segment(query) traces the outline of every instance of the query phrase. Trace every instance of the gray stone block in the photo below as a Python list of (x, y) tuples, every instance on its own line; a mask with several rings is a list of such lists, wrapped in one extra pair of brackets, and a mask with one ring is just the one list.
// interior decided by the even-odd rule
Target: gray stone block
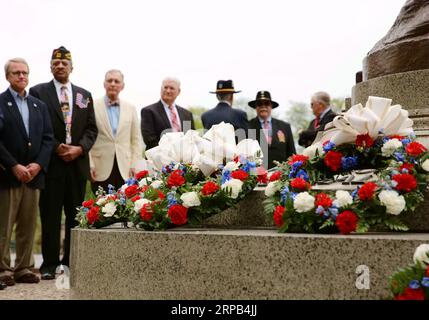
[[(389, 298), (389, 276), (399, 268), (411, 263), (415, 248), (422, 243), (429, 243), (429, 234), (371, 234), (346, 236), (334, 235), (279, 234), (274, 230), (187, 230), (183, 228), (164, 232), (147, 232), (130, 229), (72, 230), (71, 277), (71, 298), (76, 299), (384, 299)], [(362, 264), (369, 273), (369, 283), (360, 281), (363, 275), (356, 274)], [(357, 289), (356, 282), (369, 285), (369, 289)]]

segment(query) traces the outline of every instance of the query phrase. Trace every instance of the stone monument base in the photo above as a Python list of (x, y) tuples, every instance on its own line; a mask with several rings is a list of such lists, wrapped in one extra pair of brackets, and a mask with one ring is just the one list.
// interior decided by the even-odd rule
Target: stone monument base
[(389, 299), (389, 276), (400, 267), (411, 263), (415, 248), (422, 243), (429, 243), (429, 234), (368, 234), (344, 236), (336, 235), (279, 234), (276, 230), (191, 230), (183, 228), (162, 232), (148, 232), (131, 229), (109, 229), (96, 230), (72, 229), (71, 276), (71, 297), (75, 299), (362, 299)]

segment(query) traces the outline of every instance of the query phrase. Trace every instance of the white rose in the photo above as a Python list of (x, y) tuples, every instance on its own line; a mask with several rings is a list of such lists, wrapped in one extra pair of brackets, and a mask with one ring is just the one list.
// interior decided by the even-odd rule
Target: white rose
[(107, 201), (107, 197), (102, 197), (96, 201), (96, 204), (99, 206), (103, 206)]
[(303, 150), (302, 154), (309, 157), (311, 159), (316, 156), (316, 151), (318, 151), (318, 155), (320, 156), (320, 155), (324, 154), (323, 146), (321, 144), (317, 143), (317, 144), (312, 145)]
[(135, 212), (139, 212), (144, 205), (151, 202), (150, 200), (146, 199), (140, 199), (136, 201), (135, 200), (134, 207)]
[(428, 264), (429, 266), (429, 256), (428, 258), (429, 250), (429, 244), (422, 244), (418, 246), (414, 254), (413, 259), (416, 264), (419, 262), (427, 266)]
[(160, 180), (156, 180), (152, 182), (150, 186), (155, 189), (159, 189), (161, 186), (163, 182)]
[(230, 180), (226, 182), (221, 186), (222, 190), (226, 190), (224, 189), (229, 188), (231, 189), (231, 198), (236, 199), (242, 189), (243, 183), (241, 180), (235, 179), (230, 179)]
[(128, 186), (128, 184), (123, 184), (125, 185), (122, 185), (120, 189), (121, 193), (123, 193), (124, 194), (126, 189)]
[(103, 215), (106, 217), (112, 217), (116, 211), (116, 206), (114, 202), (109, 202), (102, 208), (102, 212), (106, 214)]
[(398, 194), (396, 191), (392, 190), (382, 190), (378, 196), (380, 200), (381, 203), (386, 206), (386, 212), (390, 214), (397, 215), (398, 215), (404, 210), (405, 206), (405, 200), (403, 196)]
[(280, 190), (281, 186), (281, 185), (280, 181), (271, 181), (273, 182), (269, 182), (265, 190), (265, 194), (268, 198), (269, 197), (273, 196), (276, 192)]
[(422, 168), (427, 172), (429, 172), (429, 159), (428, 159), (424, 161), (422, 165)]
[(402, 147), (402, 142), (395, 138), (389, 140), (385, 143), (383, 145), (381, 149), (382, 153), (382, 154), (384, 157), (388, 157), (392, 155), (397, 149)]
[(340, 190), (336, 191), (336, 201), (338, 205), (338, 207), (343, 207), (349, 205), (350, 205), (353, 203), (353, 199), (349, 192), (343, 190)]
[(301, 213), (309, 211), (313, 209), (314, 208), (314, 204), (315, 198), (308, 193), (309, 192), (302, 192), (297, 195), (294, 201), (294, 208), (296, 211)]
[(180, 200), (182, 200), (183, 204), (183, 206), (187, 207), (187, 208), (201, 205), (201, 202), (196, 192), (188, 192), (181, 195)]
[(146, 178), (141, 179), (139, 183), (139, 188), (140, 188), (147, 185), (151, 182), (151, 178), (150, 177), (146, 177)]
[(239, 164), (234, 161), (231, 161), (227, 163), (224, 167), (223, 171), (226, 171), (227, 170), (231, 172), (236, 170), (239, 169)]

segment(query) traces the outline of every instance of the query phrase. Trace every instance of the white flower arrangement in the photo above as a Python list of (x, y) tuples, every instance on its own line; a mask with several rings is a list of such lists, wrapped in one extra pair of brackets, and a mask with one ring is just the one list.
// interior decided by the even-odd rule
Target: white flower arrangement
[(405, 208), (406, 204), (404, 196), (400, 195), (396, 191), (392, 190), (382, 190), (378, 196), (380, 200), (381, 203), (386, 206), (386, 212), (393, 215), (399, 215)]

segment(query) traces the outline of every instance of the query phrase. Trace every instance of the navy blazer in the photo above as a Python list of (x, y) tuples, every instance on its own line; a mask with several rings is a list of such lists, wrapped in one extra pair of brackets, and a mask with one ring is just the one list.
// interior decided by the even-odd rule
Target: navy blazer
[(219, 102), (217, 106), (210, 110), (203, 113), (201, 117), (202, 122), (205, 129), (209, 130), (212, 126), (222, 122), (233, 124), (234, 130), (241, 129), (245, 130), (247, 136), (248, 123), (247, 116), (244, 111), (232, 108), (230, 105), (224, 102)]
[[(171, 125), (167, 114), (163, 105), (161, 101), (158, 101), (157, 103), (147, 106), (141, 109), (141, 129), (144, 142), (146, 146), (146, 151), (158, 145), (161, 135), (163, 131), (171, 129)], [(179, 116), (182, 130), (190, 129), (194, 130), (195, 128), (193, 117), (191, 112), (177, 105), (176, 106)], [(185, 121), (188, 122), (187, 127), (184, 124)], [(189, 129), (189, 122), (191, 123), (191, 127)]]
[[(251, 119), (249, 125), (249, 129), (255, 129), (256, 133), (256, 139), (260, 144), (262, 151), (268, 151), (268, 154), (264, 154), (264, 164), (267, 164), (269, 170), (276, 165), (272, 162), (275, 160), (280, 162), (284, 162), (292, 155), (296, 153), (296, 151), (292, 132), (290, 124), (286, 122), (282, 121), (278, 119), (271, 118), (272, 130), (272, 140), (271, 145), (267, 145), (267, 141), (260, 122), (258, 117)], [(254, 138), (254, 136), (249, 136), (249, 138)]]
[(20, 164), (25, 166), (34, 162), (39, 164), (42, 169), (36, 177), (27, 184), (30, 188), (40, 189), (44, 187), (45, 175), (48, 168), (53, 142), (53, 133), (48, 111), (47, 107), (44, 103), (33, 96), (29, 95), (27, 101), (29, 112), (29, 134), (27, 134), (22, 117), (10, 90), (7, 90), (0, 95), (0, 188), (20, 187), (21, 183), (13, 174), (11, 168), (16, 165)]
[[(60, 143), (65, 143), (66, 135), (64, 120), (59, 101), (53, 80), (47, 83), (38, 84), (30, 89), (30, 94), (45, 102), (48, 108), (54, 134), (54, 144), (51, 157), (50, 169), (48, 173), (48, 178), (62, 177), (64, 174), (64, 169), (66, 165), (73, 165), (77, 179), (89, 179), (90, 175), (89, 170), (89, 158), (88, 154), (94, 143), (97, 137), (98, 131), (96, 123), (92, 96), (90, 92), (82, 88), (72, 84), (73, 104), (72, 125), (71, 134), (73, 146), (82, 146), (83, 154), (68, 164), (57, 155), (56, 150)], [(88, 103), (85, 105), (77, 105), (76, 98), (78, 93), (82, 95), (82, 99)]]

